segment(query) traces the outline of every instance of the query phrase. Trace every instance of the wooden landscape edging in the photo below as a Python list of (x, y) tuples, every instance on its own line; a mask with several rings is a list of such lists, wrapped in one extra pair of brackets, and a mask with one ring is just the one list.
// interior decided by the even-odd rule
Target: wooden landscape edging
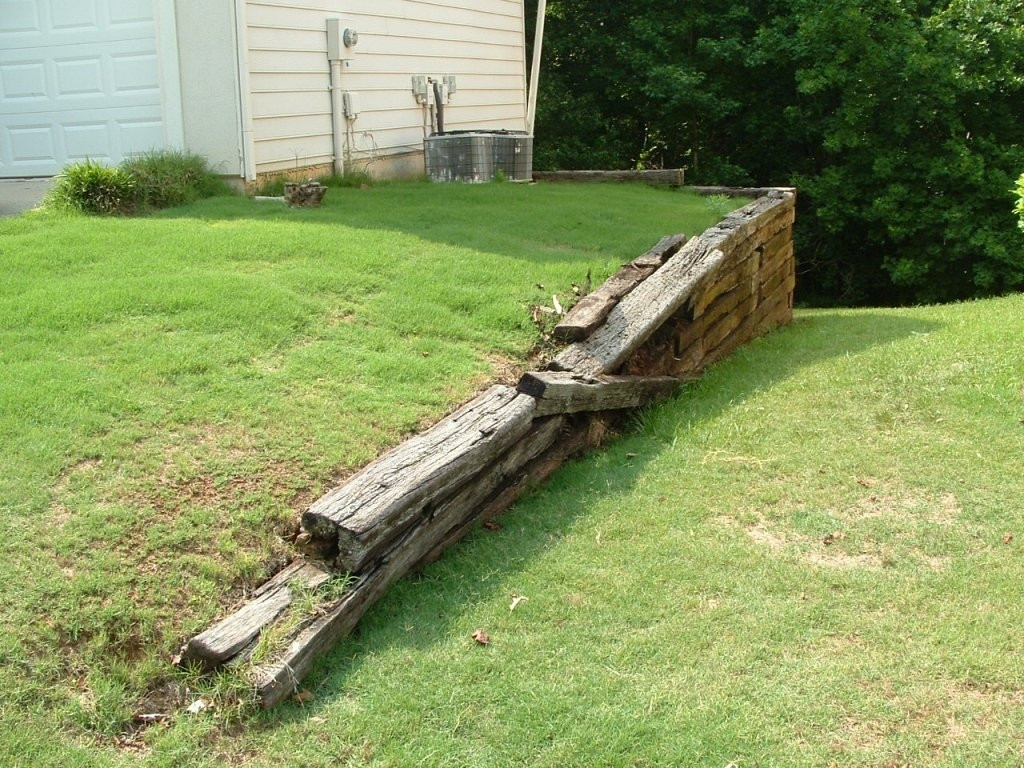
[[(180, 663), (210, 668), (251, 660), (257, 697), (263, 707), (271, 707), (294, 692), (315, 659), (353, 629), (365, 611), (407, 572), (430, 562), (475, 527), (507, 509), (527, 489), (547, 479), (566, 460), (601, 443), (610, 427), (630, 411), (669, 396), (683, 380), (696, 378), (705, 367), (755, 337), (791, 321), (795, 272), (792, 236), (795, 207), (795, 190), (772, 188), (690, 241), (680, 234), (664, 238), (572, 308), (555, 329), (555, 337), (574, 340), (544, 370), (525, 373), (516, 388), (494, 386), (424, 432), (393, 449), (314, 502), (302, 515), (301, 549), (306, 554), (257, 590), (246, 604), (185, 644)], [(288, 616), (295, 608), (294, 590), (312, 595), (335, 579), (343, 579), (344, 593), (303, 616)], [(252, 655), (261, 637), (276, 627), (288, 629), (271, 658), (257, 661)]]

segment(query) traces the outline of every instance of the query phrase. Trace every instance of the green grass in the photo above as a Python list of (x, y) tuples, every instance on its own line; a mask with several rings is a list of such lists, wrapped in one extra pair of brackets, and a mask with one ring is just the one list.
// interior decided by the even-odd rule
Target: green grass
[(288, 556), (298, 514), (309, 501), (382, 450), (437, 418), (509, 367), (521, 364), (538, 339), (528, 308), (559, 293), (563, 302), (590, 269), (597, 282), (670, 231), (698, 232), (718, 218), (698, 198), (643, 188), (487, 186), (465, 187), (407, 184), (331, 191), (322, 210), (297, 210), (236, 198), (213, 199), (141, 219), (108, 219), (36, 213), (0, 223), (0, 529), (5, 545), (0, 560), (0, 665), (5, 673), (0, 709), (0, 765), (103, 765), (134, 760), (131, 717), (172, 706), (152, 691), (174, 692), (186, 683), (168, 663), (179, 645), (265, 577), (268, 565)]
[[(418, 577), (400, 582), (305, 681), (313, 698), (232, 723), (226, 709), (184, 714), (118, 742), (141, 684), (160, 680), (175, 643), (216, 613), (227, 589), (256, 581), (264, 558), (286, 548), (273, 536), (331, 477), (439, 412), (492, 374), (489, 359), (521, 356), (533, 341), (524, 306), (576, 279), (587, 265), (602, 274), (674, 228), (653, 220), (686, 198), (643, 190), (524, 187), (436, 188), (414, 185), (354, 192), (319, 213), (222, 200), (147, 222), (91, 222), (68, 241), (103, 236), (77, 258), (42, 268), (0, 305), (9, 314), (36, 291), (32, 309), (3, 322), (4, 419), (5, 511), (0, 762), (19, 766), (663, 766), (1009, 766), (1024, 760), (1024, 656), (1021, 645), (1024, 526), (1024, 347), (1019, 343), (1024, 295), (961, 305), (894, 310), (802, 311), (793, 325), (743, 348), (666, 404), (637, 416), (634, 429), (602, 451), (572, 463), (502, 518), (500, 531), (479, 530)], [(452, 324), (450, 296), (423, 276), (442, 258), (466, 275), (488, 260), (507, 311), (487, 305)], [(180, 238), (198, 245), (180, 248), (147, 317), (134, 293), (131, 260)], [(68, 225), (30, 217), (0, 227), (47, 253)], [(579, 228), (577, 247), (563, 234), (589, 202), (607, 243), (624, 243), (625, 254), (606, 253)], [(368, 270), (337, 240), (357, 242), (364, 232), (374, 242), (397, 243)], [(8, 386), (7, 370), (28, 371), (38, 362), (33, 388)], [(258, 269), (242, 269), (248, 241), (263, 254)], [(393, 357), (397, 362), (371, 378), (361, 372)], [(630, 233), (629, 226), (647, 217), (653, 231)], [(221, 701), (231, 701), (228, 676), (219, 680)], [(489, 633), (488, 647), (471, 640), (476, 629)], [(438, 222), (453, 197), (447, 231)], [(429, 333), (405, 325), (423, 317)]]
[[(634, 433), (567, 469), (505, 517), (500, 532), (481, 531), (417, 579), (398, 585), (308, 683), (315, 700), (260, 719), (243, 737), (217, 740), (218, 760), (258, 753), (256, 764), (286, 763), (297, 750), (306, 765), (626, 766), (1017, 765), (1022, 759), (1024, 657), (1018, 635), (1024, 612), (1020, 596), (1024, 484), (1018, 468), (1024, 445), (1024, 351), (1018, 341), (1024, 296), (973, 304), (922, 309), (800, 313), (796, 324), (742, 350), (668, 404), (643, 414)], [(184, 744), (195, 732), (170, 729), (166, 744)], [(490, 634), (492, 645), (479, 648), (469, 637), (478, 627)], [(514, 594), (528, 598), (510, 612)]]

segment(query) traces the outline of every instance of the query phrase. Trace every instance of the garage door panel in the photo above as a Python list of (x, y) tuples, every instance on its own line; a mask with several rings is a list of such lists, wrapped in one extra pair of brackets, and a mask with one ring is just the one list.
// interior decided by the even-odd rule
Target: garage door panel
[(153, 0), (0, 0), (0, 102), (0, 176), (55, 174), (66, 163), (84, 159), (115, 162), (132, 153), (164, 146), (165, 140)]
[(21, 33), (38, 33), (42, 29), (37, 0), (10, 0), (4, 4), (4, 11), (0, 19), (0, 39), (5, 36), (11, 36)]
[(164, 125), (162, 120), (156, 120), (145, 117), (135, 119), (123, 118), (115, 122), (120, 143), (122, 156), (127, 156), (161, 147), (164, 145)]
[(102, 57), (97, 55), (62, 58), (54, 60), (55, 82), (54, 96), (56, 101), (64, 102), (70, 97), (79, 97), (92, 95), (101, 97), (105, 95)]
[(12, 166), (23, 168), (37, 165), (42, 162), (48, 161), (56, 152), (56, 146), (53, 127), (47, 124), (21, 126), (10, 129), (5, 137), (4, 145), (8, 147)]
[(108, 0), (104, 2), (77, 0), (50, 0), (44, 3), (32, 0), (4, 0), (0, 18), (0, 50), (68, 44), (74, 44), (86, 37), (94, 41), (113, 42), (133, 37), (153, 37), (155, 30), (154, 6), (151, 0)]
[(111, 160), (110, 153), (111, 147), (109, 124), (104, 121), (98, 122), (87, 122), (64, 124), (57, 127), (64, 145), (64, 154), (69, 163), (88, 159), (104, 162)]
[(49, 0), (48, 4), (50, 12), (51, 26), (52, 30), (98, 30), (100, 21), (96, 0)]
[(119, 53), (104, 51), (105, 44), (62, 47), (60, 56), (44, 60), (40, 59), (37, 51), (10, 52), (0, 60), (0, 97), (3, 101), (5, 115), (149, 104), (156, 107), (160, 104), (160, 77), (157, 55), (150, 41), (130, 41), (121, 44)]
[(60, 169), (53, 167), (53, 157), (63, 157), (62, 164), (87, 160), (111, 164), (133, 154), (146, 151), (163, 146), (164, 134), (162, 120), (152, 118), (145, 108), (118, 110), (104, 119), (81, 120), (69, 119), (0, 129), (0, 166), (11, 176), (50, 175)]
[(141, 4), (135, 0), (107, 0), (108, 19), (111, 25), (115, 27), (153, 23), (153, 10), (150, 4)]
[(159, 71), (157, 57), (155, 51), (145, 51), (137, 53), (124, 53), (110, 56), (112, 69), (111, 78), (112, 94), (122, 95), (147, 93), (159, 97)]
[(39, 59), (30, 61), (0, 65), (0, 97), (3, 101), (5, 111), (12, 109), (18, 109), (21, 104), (23, 109), (37, 109), (41, 103), (48, 101), (47, 86), (46, 61)]

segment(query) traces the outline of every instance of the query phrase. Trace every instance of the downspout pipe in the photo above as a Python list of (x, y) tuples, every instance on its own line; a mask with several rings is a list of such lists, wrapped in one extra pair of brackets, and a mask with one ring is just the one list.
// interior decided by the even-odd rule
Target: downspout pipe
[(235, 0), (235, 29), (237, 60), (237, 78), (241, 127), (240, 140), (240, 151), (243, 176), (246, 181), (255, 181), (256, 174), (253, 121), (251, 105), (246, 14), (246, 0)]
[(339, 177), (344, 175), (344, 140), (346, 129), (343, 121), (344, 117), (342, 82), (342, 67), (343, 63), (341, 59), (330, 59), (330, 84), (333, 154), (333, 173)]
[(538, 0), (537, 16), (532, 55), (532, 62), (530, 78), (526, 119), (526, 129), (528, 135), (533, 135), (535, 121), (537, 96), (544, 31), (544, 24), (546, 12), (546, 0)]

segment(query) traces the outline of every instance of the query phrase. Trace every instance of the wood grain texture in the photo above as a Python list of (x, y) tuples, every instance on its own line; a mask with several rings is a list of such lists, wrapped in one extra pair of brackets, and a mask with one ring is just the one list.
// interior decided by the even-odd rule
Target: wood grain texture
[(686, 302), (693, 287), (725, 259), (723, 252), (713, 247), (701, 236), (690, 240), (653, 275), (639, 285), (613, 308), (604, 324), (586, 340), (572, 345), (555, 358), (550, 366), (552, 370), (570, 371), (591, 376), (612, 373), (670, 317)]
[(641, 407), (667, 396), (679, 386), (681, 380), (673, 377), (663, 376), (614, 376), (606, 375), (594, 377), (568, 372), (527, 372), (521, 379), (518, 385), (519, 391), (537, 398), (537, 415), (574, 413), (588, 411), (599, 411)]
[(338, 546), (337, 564), (342, 570), (358, 573), (395, 538), (416, 521), (430, 515), (432, 508), (524, 435), (530, 429), (536, 402), (506, 386), (495, 386), (428, 430), (407, 441), (366, 467), (341, 486), (334, 489), (311, 505), (302, 516), (302, 527), (316, 538), (336, 537)]
[(182, 651), (179, 663), (184, 666), (195, 664), (211, 669), (236, 655), (259, 635), (262, 629), (272, 624), (288, 609), (293, 599), (293, 588), (316, 589), (331, 578), (331, 574), (325, 567), (297, 560), (260, 587), (251, 599), (240, 608), (210, 628), (190, 639)]
[(600, 326), (617, 303), (638, 285), (652, 274), (670, 257), (679, 251), (687, 240), (683, 233), (664, 237), (644, 254), (624, 266), (607, 280), (595, 291), (581, 298), (552, 331), (555, 338), (567, 341), (578, 341), (586, 338)]
[(533, 177), (534, 181), (583, 183), (590, 182), (639, 182), (653, 185), (682, 186), (684, 182), (684, 169), (674, 169), (628, 170), (576, 170), (554, 171), (533, 171)]
[(301, 629), (281, 657), (259, 670), (256, 688), (261, 706), (270, 707), (292, 693), (314, 660), (353, 628), (366, 610), (394, 583), (439, 546), (442, 550), (459, 539), (476, 520), (481, 511), (481, 505), (509, 482), (515, 482), (522, 467), (550, 447), (559, 435), (562, 425), (561, 418), (539, 419), (530, 431), (484, 472), (465, 486), (460, 492), (439, 507), (432, 517), (405, 531), (366, 574), (359, 578), (345, 595), (309, 625)]

